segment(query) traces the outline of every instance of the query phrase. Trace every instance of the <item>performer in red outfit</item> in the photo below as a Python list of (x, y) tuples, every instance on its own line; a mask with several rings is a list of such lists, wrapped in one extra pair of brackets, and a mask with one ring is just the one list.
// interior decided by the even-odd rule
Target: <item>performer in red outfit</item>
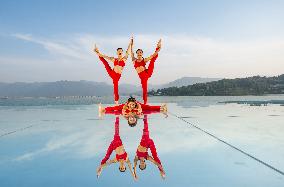
[[(113, 163), (115, 163), (119, 162), (120, 164), (119, 169), (121, 172), (125, 172), (126, 168), (124, 164), (126, 162), (134, 178), (135, 179), (136, 179), (136, 175), (135, 177), (133, 170), (132, 172), (132, 167), (130, 161), (122, 143), (119, 133), (119, 116), (116, 116), (115, 127), (115, 132), (113, 140), (109, 146), (105, 156), (102, 160), (100, 165), (97, 170), (97, 177), (99, 177), (101, 173), (103, 168)], [(117, 152), (116, 153), (115, 158), (111, 160), (109, 160), (110, 157), (113, 151)]]
[[(139, 167), (142, 171), (143, 170), (146, 168), (146, 160), (148, 160), (157, 165), (159, 170), (162, 177), (163, 178), (165, 178), (165, 173), (162, 166), (161, 162), (157, 154), (156, 148), (153, 140), (150, 138), (149, 133), (148, 124), (147, 115), (144, 115), (144, 125), (143, 134), (141, 139), (140, 144), (137, 149), (136, 154), (134, 161), (134, 172), (136, 176), (136, 170), (137, 162), (140, 161)], [(148, 149), (152, 150), (151, 151), (152, 156), (151, 157), (148, 153)]]
[(103, 116), (101, 115), (105, 113), (117, 114), (121, 114), (128, 120), (128, 124), (132, 127), (134, 127), (137, 123), (137, 119), (144, 113), (161, 112), (165, 114), (167, 113), (167, 107), (166, 105), (158, 106), (152, 106), (140, 103), (141, 102), (137, 102), (135, 98), (131, 97), (130, 97), (126, 103), (120, 105), (103, 108), (104, 107), (99, 106), (99, 116)]
[(122, 114), (136, 113), (137, 115), (141, 115), (143, 111), (156, 111), (160, 112), (161, 110), (161, 106), (154, 106), (143, 104), (139, 102), (136, 103), (136, 105), (138, 106), (132, 109), (128, 107), (128, 105), (129, 103), (122, 104), (115, 106), (106, 107), (105, 109), (105, 113), (109, 113), (121, 111)]
[[(120, 79), (123, 69), (125, 65), (126, 60), (127, 60), (130, 48), (130, 43), (126, 52), (125, 56), (123, 56), (123, 49), (121, 48), (117, 48), (117, 58), (111, 57), (109, 57), (100, 53), (97, 47), (95, 45), (94, 52), (96, 52), (99, 57), (99, 58), (103, 63), (107, 71), (107, 72), (112, 79), (114, 88), (114, 96), (115, 104), (119, 105), (118, 104), (119, 98), (118, 83)], [(106, 59), (113, 62), (114, 63), (114, 67), (112, 69)]]
[[(138, 49), (136, 50), (137, 58), (134, 57), (133, 48), (133, 39), (132, 37), (131, 44), (131, 54), (133, 63), (136, 70), (139, 76), (141, 82), (143, 95), (144, 104), (147, 104), (147, 100), (148, 84), (148, 80), (152, 75), (154, 68), (154, 63), (158, 56), (158, 52), (160, 51), (161, 47), (161, 38), (159, 41), (157, 45), (156, 50), (150, 57), (144, 58), (143, 57), (143, 51), (142, 49)], [(146, 68), (146, 64), (149, 60), (150, 62), (148, 68)]]

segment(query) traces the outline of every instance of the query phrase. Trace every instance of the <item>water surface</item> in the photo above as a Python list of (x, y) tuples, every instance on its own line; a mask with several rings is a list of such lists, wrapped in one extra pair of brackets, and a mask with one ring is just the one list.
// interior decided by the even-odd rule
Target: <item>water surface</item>
[[(148, 163), (145, 171), (137, 171), (139, 179), (136, 183), (132, 178), (128, 170), (124, 173), (119, 172), (118, 165), (112, 165), (104, 169), (99, 179), (96, 178), (96, 169), (104, 156), (109, 144), (113, 138), (115, 116), (106, 115), (103, 120), (98, 119), (98, 104), (101, 100), (76, 101), (68, 102), (60, 100), (48, 99), (43, 102), (37, 99), (29, 100), (20, 99), (16, 101), (1, 101), (0, 114), (0, 186), (122, 186), (120, 185), (153, 186), (240, 186), (283, 186), (284, 182), (283, 175), (276, 172), (209, 136), (178, 118), (169, 114), (168, 118), (161, 114), (149, 114), (149, 130), (166, 173), (166, 179), (162, 181), (157, 168), (152, 164)], [(258, 106), (252, 106), (248, 104), (238, 104), (234, 102), (221, 103), (225, 101), (257, 101), (284, 100), (284, 96), (265, 96), (259, 97), (250, 96), (246, 97), (151, 97), (150, 102), (154, 104), (167, 103), (170, 112), (228, 142), (283, 171), (284, 167), (284, 107), (279, 104), (270, 104)], [(141, 138), (144, 120), (140, 120), (135, 128), (129, 127), (126, 120), (120, 117), (120, 136), (132, 162)], [(105, 99), (104, 106), (112, 100)]]

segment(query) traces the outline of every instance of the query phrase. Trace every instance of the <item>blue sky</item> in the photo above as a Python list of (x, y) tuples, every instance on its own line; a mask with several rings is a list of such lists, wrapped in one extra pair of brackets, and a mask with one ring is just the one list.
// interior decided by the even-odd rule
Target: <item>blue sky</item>
[(284, 15), (283, 9), (284, 5), (283, 1), (224, 1), (190, 1), (186, 0), (168, 1), (159, 0), (155, 1), (104, 1), (84, 0), (86, 1), (72, 0), (68, 1), (62, 0), (40, 1), (35, 0), (21, 1), (11, 1), (1, 2), (0, 12), (1, 20), (1, 30), (5, 33), (16, 32), (33, 33), (44, 36), (82, 32), (113, 35), (139, 33), (149, 34), (156, 33), (187, 33), (201, 35), (222, 37), (254, 37), (269, 34), (279, 34), (283, 33), (284, 29), (281, 19)]
[[(282, 73), (279, 69), (284, 66), (283, 62), (284, 24), (284, 1), (187, 1), (183, 0), (175, 1), (81, 1), (77, 0), (65, 1), (61, 0), (41, 1), (32, 0), (22, 1), (0, 1), (0, 80), (4, 82), (25, 81), (31, 82), (35, 81), (74, 80), (84, 79), (98, 81), (110, 81), (103, 67), (97, 61), (97, 57), (87, 50), (96, 42), (104, 53), (114, 55), (114, 49), (119, 46), (126, 48), (129, 36), (133, 35), (137, 40), (136, 44), (146, 48), (146, 56), (151, 53), (158, 39), (162, 38), (165, 46), (160, 55), (160, 65), (156, 66), (152, 83), (157, 84), (173, 80), (185, 76), (220, 77), (243, 77), (257, 74), (264, 75), (275, 75)], [(132, 66), (128, 65), (126, 70), (122, 82), (131, 83), (139, 83), (137, 77)], [(169, 70), (176, 71), (171, 75), (166, 75)], [(175, 67), (171, 68), (174, 62)]]

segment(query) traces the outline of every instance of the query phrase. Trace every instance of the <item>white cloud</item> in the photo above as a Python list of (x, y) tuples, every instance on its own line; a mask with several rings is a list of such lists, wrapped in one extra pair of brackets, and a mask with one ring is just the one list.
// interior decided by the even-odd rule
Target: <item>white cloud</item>
[(36, 38), (31, 35), (21, 34), (14, 34), (11, 36), (13, 36), (19, 39), (31, 42), (42, 45), (42, 46), (52, 54), (65, 56), (66, 57), (74, 58), (83, 60), (87, 60), (88, 59), (86, 55), (83, 53), (86, 52), (79, 47), (81, 46), (76, 46), (75, 44), (77, 43), (71, 42), (71, 44), (68, 40), (62, 41), (54, 41), (50, 39), (42, 39)]
[[(142, 48), (145, 52), (145, 56), (150, 55), (154, 50), (156, 43), (159, 38), (163, 38), (163, 48), (160, 53), (160, 56), (156, 63), (154, 73), (149, 83), (154, 84), (164, 83), (185, 76), (218, 77), (225, 77), (229, 78), (240, 77), (244, 77), (254, 75), (275, 75), (283, 73), (284, 63), (284, 39), (245, 41), (223, 41), (219, 39), (204, 37), (198, 37), (186, 35), (135, 35), (135, 39), (134, 48)], [(93, 43), (97, 43), (101, 51), (109, 55), (115, 55), (115, 49), (118, 47), (126, 48), (129, 41), (129, 36), (98, 36), (90, 34), (78, 34), (59, 39), (39, 38), (31, 35), (17, 34), (12, 35), (19, 39), (35, 43), (41, 45), (54, 57), (57, 64), (65, 63), (61, 65), (64, 70), (63, 65), (71, 71), (69, 76), (64, 79), (78, 80), (83, 79), (111, 82), (103, 66), (92, 51)], [(129, 60), (122, 76), (121, 82), (139, 84), (139, 80), (131, 62)], [(49, 77), (42, 77), (34, 76), (34, 81), (45, 79), (49, 81)], [(4, 78), (14, 81), (18, 76)], [(25, 72), (20, 72), (24, 81)], [(60, 70), (60, 74), (64, 75), (66, 71)], [(21, 62), (18, 63), (19, 69), (21, 68)], [(99, 76), (94, 76), (94, 71)], [(44, 59), (38, 59), (41, 61), (47, 61)], [(34, 68), (31, 63), (30, 69)], [(4, 63), (0, 59), (0, 64)], [(74, 75), (70, 74), (73, 70)], [(20, 60), (25, 62), (25, 59)]]
[[(87, 159), (100, 156), (99, 159), (106, 153), (108, 147), (112, 140), (113, 136), (114, 126), (110, 125), (106, 129), (102, 129), (102, 124), (97, 124), (92, 127), (88, 126), (78, 128), (77, 126), (70, 126), (70, 124), (66, 123), (66, 127), (64, 124), (57, 128), (57, 135), (48, 140), (43, 147), (20, 155), (12, 159), (12, 161), (27, 161), (51, 154), (55, 154), (59, 152), (64, 153), (68, 157), (72, 157), (78, 159)], [(160, 127), (152, 126), (150, 125), (152, 130), (154, 131), (156, 135), (150, 135), (157, 147), (158, 154), (164, 154), (174, 152), (194, 151), (195, 150), (204, 149), (215, 145), (216, 141), (209, 141), (197, 132), (192, 132), (192, 130), (188, 128), (181, 131), (181, 128), (173, 129), (168, 132), (163, 131), (157, 134), (157, 132), (161, 131)], [(124, 124), (125, 122), (121, 117), (120, 122), (120, 134), (127, 153), (131, 155), (134, 154), (139, 144), (143, 127), (142, 119), (139, 123), (140, 126), (133, 130)], [(190, 136), (192, 141), (182, 141)], [(170, 128), (171, 126), (166, 125), (166, 128)], [(42, 130), (47, 132), (48, 129)], [(169, 140), (169, 136), (173, 137)], [(107, 123), (114, 123), (111, 121)]]
[[(78, 128), (74, 133), (74, 129), (71, 130), (73, 132), (68, 132), (70, 129), (68, 131), (63, 129), (59, 129), (64, 133), (59, 137), (54, 137), (47, 141), (46, 143), (42, 148), (31, 151), (18, 156), (11, 160), (17, 161), (21, 161), (32, 160), (37, 157), (44, 155), (47, 155), (51, 153), (60, 152), (65, 151), (63, 152), (73, 153), (69, 155), (71, 155), (78, 158), (90, 158), (95, 156), (101, 153), (105, 150), (101, 150), (98, 148), (106, 146), (104, 145), (103, 139), (108, 135), (107, 131), (100, 134), (96, 134), (96, 136), (94, 136), (90, 130), (83, 129), (82, 131), (78, 132)], [(94, 146), (94, 142), (96, 142), (95, 144)]]

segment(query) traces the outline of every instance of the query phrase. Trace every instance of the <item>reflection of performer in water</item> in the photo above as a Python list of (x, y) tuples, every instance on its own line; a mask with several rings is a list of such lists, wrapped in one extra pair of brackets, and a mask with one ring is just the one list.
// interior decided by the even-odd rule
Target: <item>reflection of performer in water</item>
[[(97, 170), (97, 176), (99, 177), (104, 167), (105, 167), (113, 163), (115, 163), (119, 162), (119, 168), (120, 172), (125, 172), (126, 168), (124, 164), (126, 162), (132, 175), (133, 175), (134, 179), (136, 179), (136, 177), (133, 172), (132, 169), (131, 163), (120, 138), (119, 131), (119, 116), (116, 117), (115, 126), (115, 132), (113, 140), (109, 146), (107, 152), (105, 156), (102, 160), (100, 165)], [(115, 151), (116, 155), (115, 155), (114, 159), (110, 160), (109, 159), (113, 151)]]
[[(142, 170), (146, 169), (146, 160), (150, 161), (155, 164), (158, 168), (160, 172), (162, 178), (165, 178), (165, 173), (160, 160), (158, 157), (156, 149), (154, 142), (150, 137), (149, 135), (148, 124), (147, 115), (144, 115), (144, 125), (143, 134), (141, 139), (140, 144), (137, 149), (136, 154), (134, 161), (134, 172), (136, 177), (136, 170), (137, 162), (140, 161), (139, 168)], [(152, 156), (151, 157), (148, 153), (148, 149), (150, 148)]]
[[(130, 47), (130, 43), (126, 52), (125, 56), (123, 56), (123, 49), (121, 48), (117, 48), (117, 58), (113, 57), (106, 56), (99, 52), (99, 50), (95, 45), (94, 51), (99, 57), (99, 58), (103, 63), (107, 71), (107, 72), (112, 79), (113, 83), (114, 91), (114, 96), (115, 104), (119, 105), (118, 104), (119, 98), (118, 87), (118, 83), (120, 79), (121, 75), (125, 65), (126, 60), (127, 60)], [(114, 63), (114, 67), (112, 69), (106, 59)]]
[[(160, 51), (161, 47), (161, 38), (159, 41), (156, 48), (155, 52), (150, 56), (146, 58), (143, 58), (143, 51), (142, 49), (138, 49), (136, 50), (137, 58), (134, 57), (133, 46), (133, 37), (131, 40), (131, 55), (133, 63), (141, 82), (143, 95), (144, 104), (147, 104), (147, 100), (148, 84), (148, 80), (152, 75), (154, 68), (154, 64), (158, 56), (158, 52)], [(146, 63), (149, 62), (148, 68), (146, 68)]]
[(99, 106), (99, 114), (100, 116), (105, 113), (109, 113), (122, 114), (128, 120), (128, 124), (132, 127), (136, 125), (137, 124), (137, 120), (142, 114), (152, 112), (158, 112), (167, 113), (167, 107), (165, 104), (161, 106), (154, 106), (143, 104), (137, 101), (136, 100), (136, 99), (132, 97), (131, 96), (125, 104), (109, 107), (104, 108), (101, 106)]

